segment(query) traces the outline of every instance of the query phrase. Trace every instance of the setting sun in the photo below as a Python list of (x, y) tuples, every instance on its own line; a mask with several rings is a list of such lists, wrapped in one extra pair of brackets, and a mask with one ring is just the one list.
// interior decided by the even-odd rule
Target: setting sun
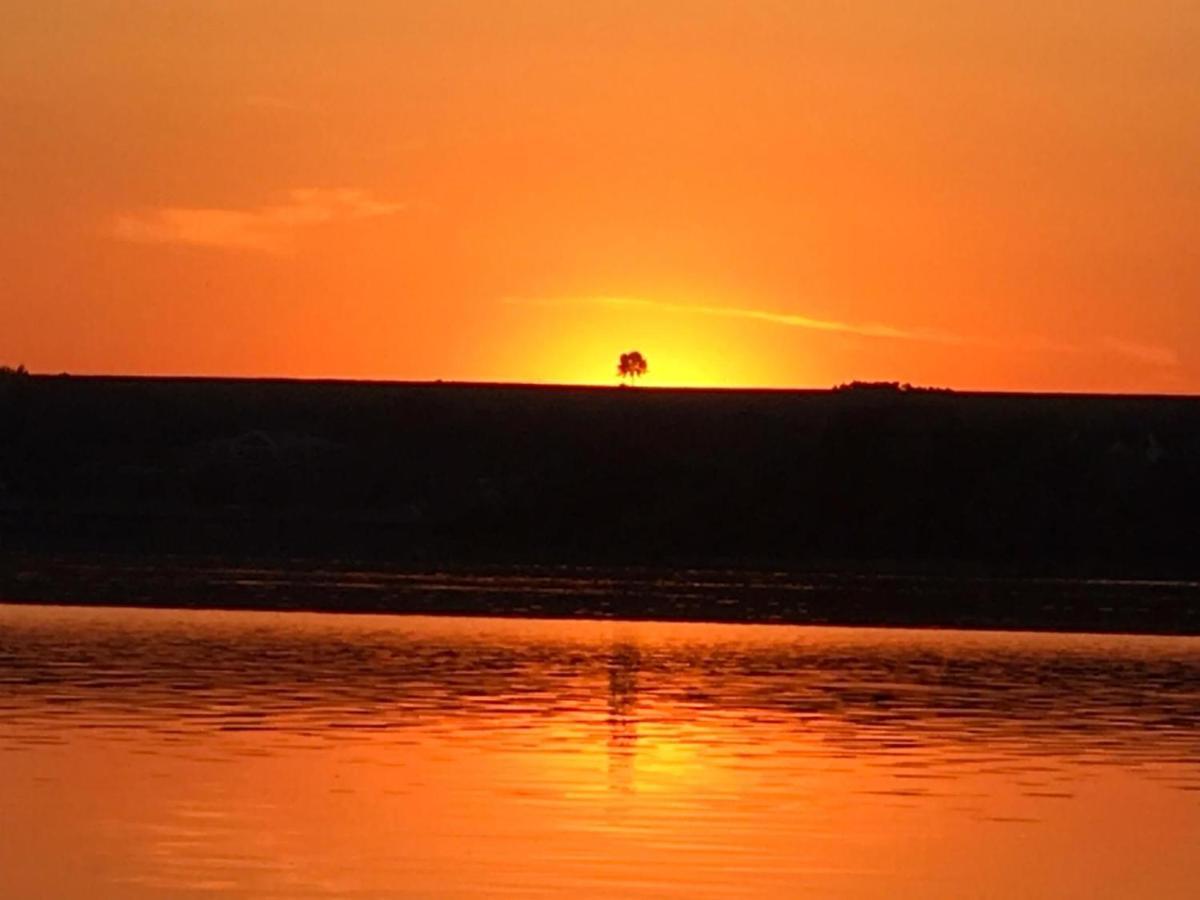
[[(639, 381), (653, 387), (724, 387), (773, 384), (785, 367), (782, 360), (770, 356), (769, 345), (754, 339), (758, 326), (702, 315), (688, 315), (682, 306), (615, 297), (583, 297), (554, 302), (510, 298), (506, 300), (507, 322), (514, 332), (534, 334), (538, 348), (528, 361), (531, 382), (613, 385), (619, 381), (616, 366), (620, 350), (635, 344), (649, 362), (649, 372)], [(497, 361), (498, 365), (516, 366), (522, 347), (514, 347)], [(768, 352), (757, 357), (752, 349), (760, 348)]]

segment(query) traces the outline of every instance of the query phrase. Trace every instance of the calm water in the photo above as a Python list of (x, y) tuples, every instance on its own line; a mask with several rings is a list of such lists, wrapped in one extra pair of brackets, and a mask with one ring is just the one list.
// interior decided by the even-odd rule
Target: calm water
[(7, 898), (609, 897), (1026, 898), (1196, 898), (1200, 886), (1200, 640), (1180, 639), (724, 626), (0, 607), (0, 896)]

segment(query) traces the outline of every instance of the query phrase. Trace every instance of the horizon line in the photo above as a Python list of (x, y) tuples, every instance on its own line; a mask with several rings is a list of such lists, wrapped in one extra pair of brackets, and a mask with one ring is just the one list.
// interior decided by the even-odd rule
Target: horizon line
[(647, 392), (819, 394), (852, 393), (854, 384), (862, 385), (859, 391), (870, 392), (873, 388), (885, 394), (889, 385), (895, 385), (899, 394), (927, 395), (1083, 397), (1200, 399), (1200, 394), (1178, 392), (1096, 391), (1066, 389), (966, 388), (895, 381), (870, 381), (854, 380), (826, 386), (770, 385), (660, 385), (586, 382), (515, 381), (456, 379), (408, 379), (379, 377), (279, 375), (198, 374), (192, 373), (112, 373), (41, 372), (29, 371), (24, 377), (42, 380), (71, 379), (107, 381), (251, 382), (309, 384), (338, 384), (372, 386), (485, 388)]

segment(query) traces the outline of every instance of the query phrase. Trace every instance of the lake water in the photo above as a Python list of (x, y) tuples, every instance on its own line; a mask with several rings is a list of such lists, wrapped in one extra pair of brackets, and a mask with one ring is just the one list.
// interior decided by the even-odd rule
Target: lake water
[(1189, 898), (1200, 896), (1200, 639), (326, 615), (0, 606), (0, 897), (12, 900), (68, 898), (731, 897), (897, 898)]

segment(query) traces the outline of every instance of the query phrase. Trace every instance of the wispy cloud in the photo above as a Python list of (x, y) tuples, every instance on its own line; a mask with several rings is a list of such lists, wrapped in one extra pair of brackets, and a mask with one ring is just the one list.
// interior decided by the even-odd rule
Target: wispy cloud
[(1113, 354), (1121, 356), (1152, 366), (1168, 368), (1179, 366), (1180, 362), (1176, 351), (1172, 348), (1153, 345), (1148, 345), (1110, 337), (1104, 337), (1099, 342), (1100, 348)]
[(122, 240), (144, 243), (176, 244), (277, 253), (290, 251), (296, 233), (304, 229), (332, 223), (353, 221), (394, 214), (404, 209), (406, 204), (375, 199), (367, 192), (351, 188), (325, 189), (306, 188), (290, 190), (284, 203), (247, 209), (169, 207), (121, 214), (115, 217), (109, 229), (111, 235)]
[(841, 333), (870, 337), (912, 340), (940, 343), (963, 343), (965, 339), (953, 334), (931, 330), (902, 328), (885, 324), (873, 323), (858, 324), (750, 308), (680, 304), (617, 296), (600, 296), (562, 299), (540, 299), (506, 298), (506, 303), (529, 304), (550, 306), (565, 303), (596, 305), (615, 307), (655, 309), (685, 314), (752, 320), (817, 331)]
[(1027, 336), (1008, 339), (979, 337), (937, 330), (878, 323), (855, 323), (752, 308), (681, 304), (618, 296), (595, 296), (551, 299), (547, 298), (503, 298), (506, 303), (522, 305), (555, 306), (566, 304), (652, 309), (690, 315), (749, 320), (815, 331), (865, 337), (1007, 350), (1020, 352), (1069, 354), (1090, 353), (1122, 357), (1148, 366), (1171, 368), (1179, 365), (1177, 354), (1170, 348), (1105, 337), (1089, 343), (1059, 341), (1040, 336)]

